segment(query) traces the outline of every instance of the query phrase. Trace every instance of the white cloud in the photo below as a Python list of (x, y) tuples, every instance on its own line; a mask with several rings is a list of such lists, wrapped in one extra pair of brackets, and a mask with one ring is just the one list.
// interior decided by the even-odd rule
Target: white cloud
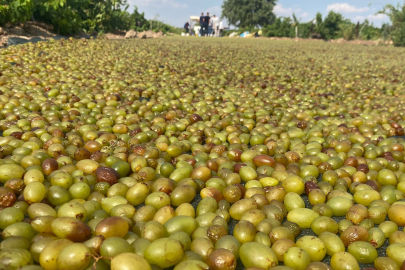
[(347, 3), (335, 3), (327, 6), (327, 10), (328, 12), (331, 11), (341, 13), (361, 13), (369, 11), (369, 9), (368, 7), (358, 8), (355, 6), (350, 5)]
[(293, 12), (299, 20), (304, 19), (306, 19), (311, 15), (307, 12), (303, 12), (301, 8), (291, 8), (283, 7), (282, 4), (278, 4), (274, 7), (273, 11), (275, 15), (279, 17), (279, 16), (288, 17), (292, 17)]
[(389, 17), (385, 14), (379, 14), (373, 15), (375, 14), (372, 14), (368, 15), (368, 18), (371, 20), (389, 20)]
[(278, 16), (291, 16), (294, 11), (292, 8), (286, 8), (281, 5), (283, 4), (278, 4), (274, 7), (273, 12)]
[(373, 15), (375, 14), (370, 14), (366, 16), (357, 16), (352, 19), (351, 19), (354, 23), (361, 22), (362, 22), (367, 19), (369, 21), (375, 23), (387, 22), (389, 21), (389, 17), (387, 15), (383, 14), (379, 14)]
[(137, 6), (146, 6), (165, 7), (182, 8), (186, 8), (187, 6), (188, 5), (177, 2), (174, 0), (131, 0), (128, 2), (132, 5)]

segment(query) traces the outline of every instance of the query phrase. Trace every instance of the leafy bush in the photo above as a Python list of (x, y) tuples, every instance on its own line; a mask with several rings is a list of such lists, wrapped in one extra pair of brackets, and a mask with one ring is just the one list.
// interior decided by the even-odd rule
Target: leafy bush
[(5, 24), (3, 23), (9, 22), (13, 23), (19, 21), (24, 21), (28, 20), (31, 16), (34, 10), (34, 0), (18, 0), (20, 1), (12, 0), (0, 0), (0, 25)]
[[(107, 32), (117, 30), (126, 30), (135, 29), (138, 31), (150, 30), (150, 22), (145, 18), (144, 13), (139, 13), (136, 7), (132, 13), (127, 12), (129, 6), (126, 0), (0, 0), (0, 26), (8, 22), (14, 23), (18, 21), (23, 22), (32, 18), (32, 16), (37, 20), (47, 23), (52, 24), (58, 33), (71, 35), (83, 30), (87, 32), (91, 32), (95, 30), (99, 32)], [(159, 28), (153, 30), (158, 31), (180, 33), (181, 29), (159, 22)]]
[(365, 20), (359, 27), (359, 37), (360, 39), (369, 40), (375, 40), (381, 38), (385, 40), (389, 38), (389, 27), (387, 24), (383, 24), (381, 28), (374, 27), (373, 24), (370, 25), (368, 20)]
[(396, 8), (392, 5), (386, 5), (383, 10), (378, 13), (380, 13), (388, 15), (390, 19), (392, 24), (392, 28), (390, 30), (391, 36), (394, 46), (405, 46), (405, 3), (402, 7), (399, 3)]
[(292, 26), (292, 21), (290, 18), (286, 17), (278, 17), (273, 24), (264, 27), (263, 31), (263, 35), (267, 37), (288, 37), (292, 38), (295, 37), (295, 31), (293, 27)]
[(58, 34), (73, 34), (80, 30), (82, 26), (83, 21), (78, 10), (79, 7), (86, 4), (84, 0), (80, 2), (72, 0), (35, 0), (35, 6), (34, 17), (42, 21), (53, 25)]
[(339, 28), (341, 32), (340, 34), (342, 38), (343, 38), (346, 40), (351, 40), (355, 38), (356, 36), (356, 27), (355, 25), (351, 23), (346, 23), (344, 22), (339, 25)]
[(270, 24), (273, 22), (276, 16), (273, 12), (274, 7), (276, 4), (276, 0), (224, 0), (222, 7), (222, 15), (232, 24), (242, 28), (250, 27), (263, 26)]
[(394, 46), (401, 47), (405, 47), (405, 22), (402, 22), (398, 24), (397, 23), (391, 34), (391, 36)]

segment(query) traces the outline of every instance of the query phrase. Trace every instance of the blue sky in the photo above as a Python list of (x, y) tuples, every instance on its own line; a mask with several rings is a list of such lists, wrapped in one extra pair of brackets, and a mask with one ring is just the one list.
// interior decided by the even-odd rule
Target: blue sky
[[(321, 12), (325, 17), (330, 10), (341, 13), (346, 17), (350, 19), (354, 22), (360, 21), (361, 22), (367, 19), (375, 25), (379, 26), (384, 22), (389, 22), (388, 17), (382, 14), (376, 15), (374, 14), (381, 9), (386, 4), (391, 4), (396, 5), (404, 2), (397, 0), (358, 0), (352, 1), (348, 0), (344, 1), (334, 0), (278, 0), (274, 12), (279, 16), (291, 16), (293, 11), (299, 19), (304, 22), (314, 19), (317, 12)], [(128, 0), (131, 12), (136, 5), (140, 12), (145, 12), (146, 18), (151, 19), (160, 14), (158, 19), (175, 26), (182, 27), (191, 15), (200, 15), (202, 11), (206, 12), (210, 12), (211, 15), (216, 14), (217, 16), (221, 14), (223, 0)]]

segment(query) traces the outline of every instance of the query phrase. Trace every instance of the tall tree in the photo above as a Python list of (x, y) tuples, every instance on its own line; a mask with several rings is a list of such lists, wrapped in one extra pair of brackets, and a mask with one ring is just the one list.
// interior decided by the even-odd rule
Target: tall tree
[(322, 26), (323, 22), (322, 15), (319, 11), (316, 15), (315, 19), (312, 22), (311, 27), (310, 34), (312, 38), (318, 38), (318, 39), (322, 37), (322, 33), (323, 31)]
[(316, 25), (321, 25), (323, 22), (322, 15), (319, 11), (316, 15), (315, 22), (316, 20)]
[(273, 11), (275, 4), (276, 0), (225, 0), (222, 6), (222, 16), (228, 20), (229, 24), (234, 25), (240, 28), (255, 28), (253, 27), (268, 25), (273, 23), (276, 17)]
[(323, 22), (322, 36), (327, 39), (334, 39), (338, 38), (341, 29), (340, 27), (343, 21), (343, 17), (341, 14), (330, 11), (328, 15), (325, 18)]
[(379, 12), (379, 13), (388, 15), (392, 24), (392, 28), (390, 32), (392, 40), (394, 44), (394, 46), (405, 46), (405, 3), (402, 7), (399, 3), (396, 8), (394, 5), (387, 4), (382, 11)]

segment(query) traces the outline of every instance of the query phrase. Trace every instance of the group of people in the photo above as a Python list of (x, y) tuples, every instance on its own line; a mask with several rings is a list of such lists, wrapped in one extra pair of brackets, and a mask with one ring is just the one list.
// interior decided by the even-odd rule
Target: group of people
[[(224, 30), (224, 26), (222, 20), (214, 14), (211, 18), (208, 12), (207, 13), (204, 17), (204, 13), (201, 13), (200, 20), (200, 36), (213, 36), (218, 37), (222, 36)], [(190, 25), (187, 21), (184, 27), (186, 33), (189, 33), (189, 29)]]

